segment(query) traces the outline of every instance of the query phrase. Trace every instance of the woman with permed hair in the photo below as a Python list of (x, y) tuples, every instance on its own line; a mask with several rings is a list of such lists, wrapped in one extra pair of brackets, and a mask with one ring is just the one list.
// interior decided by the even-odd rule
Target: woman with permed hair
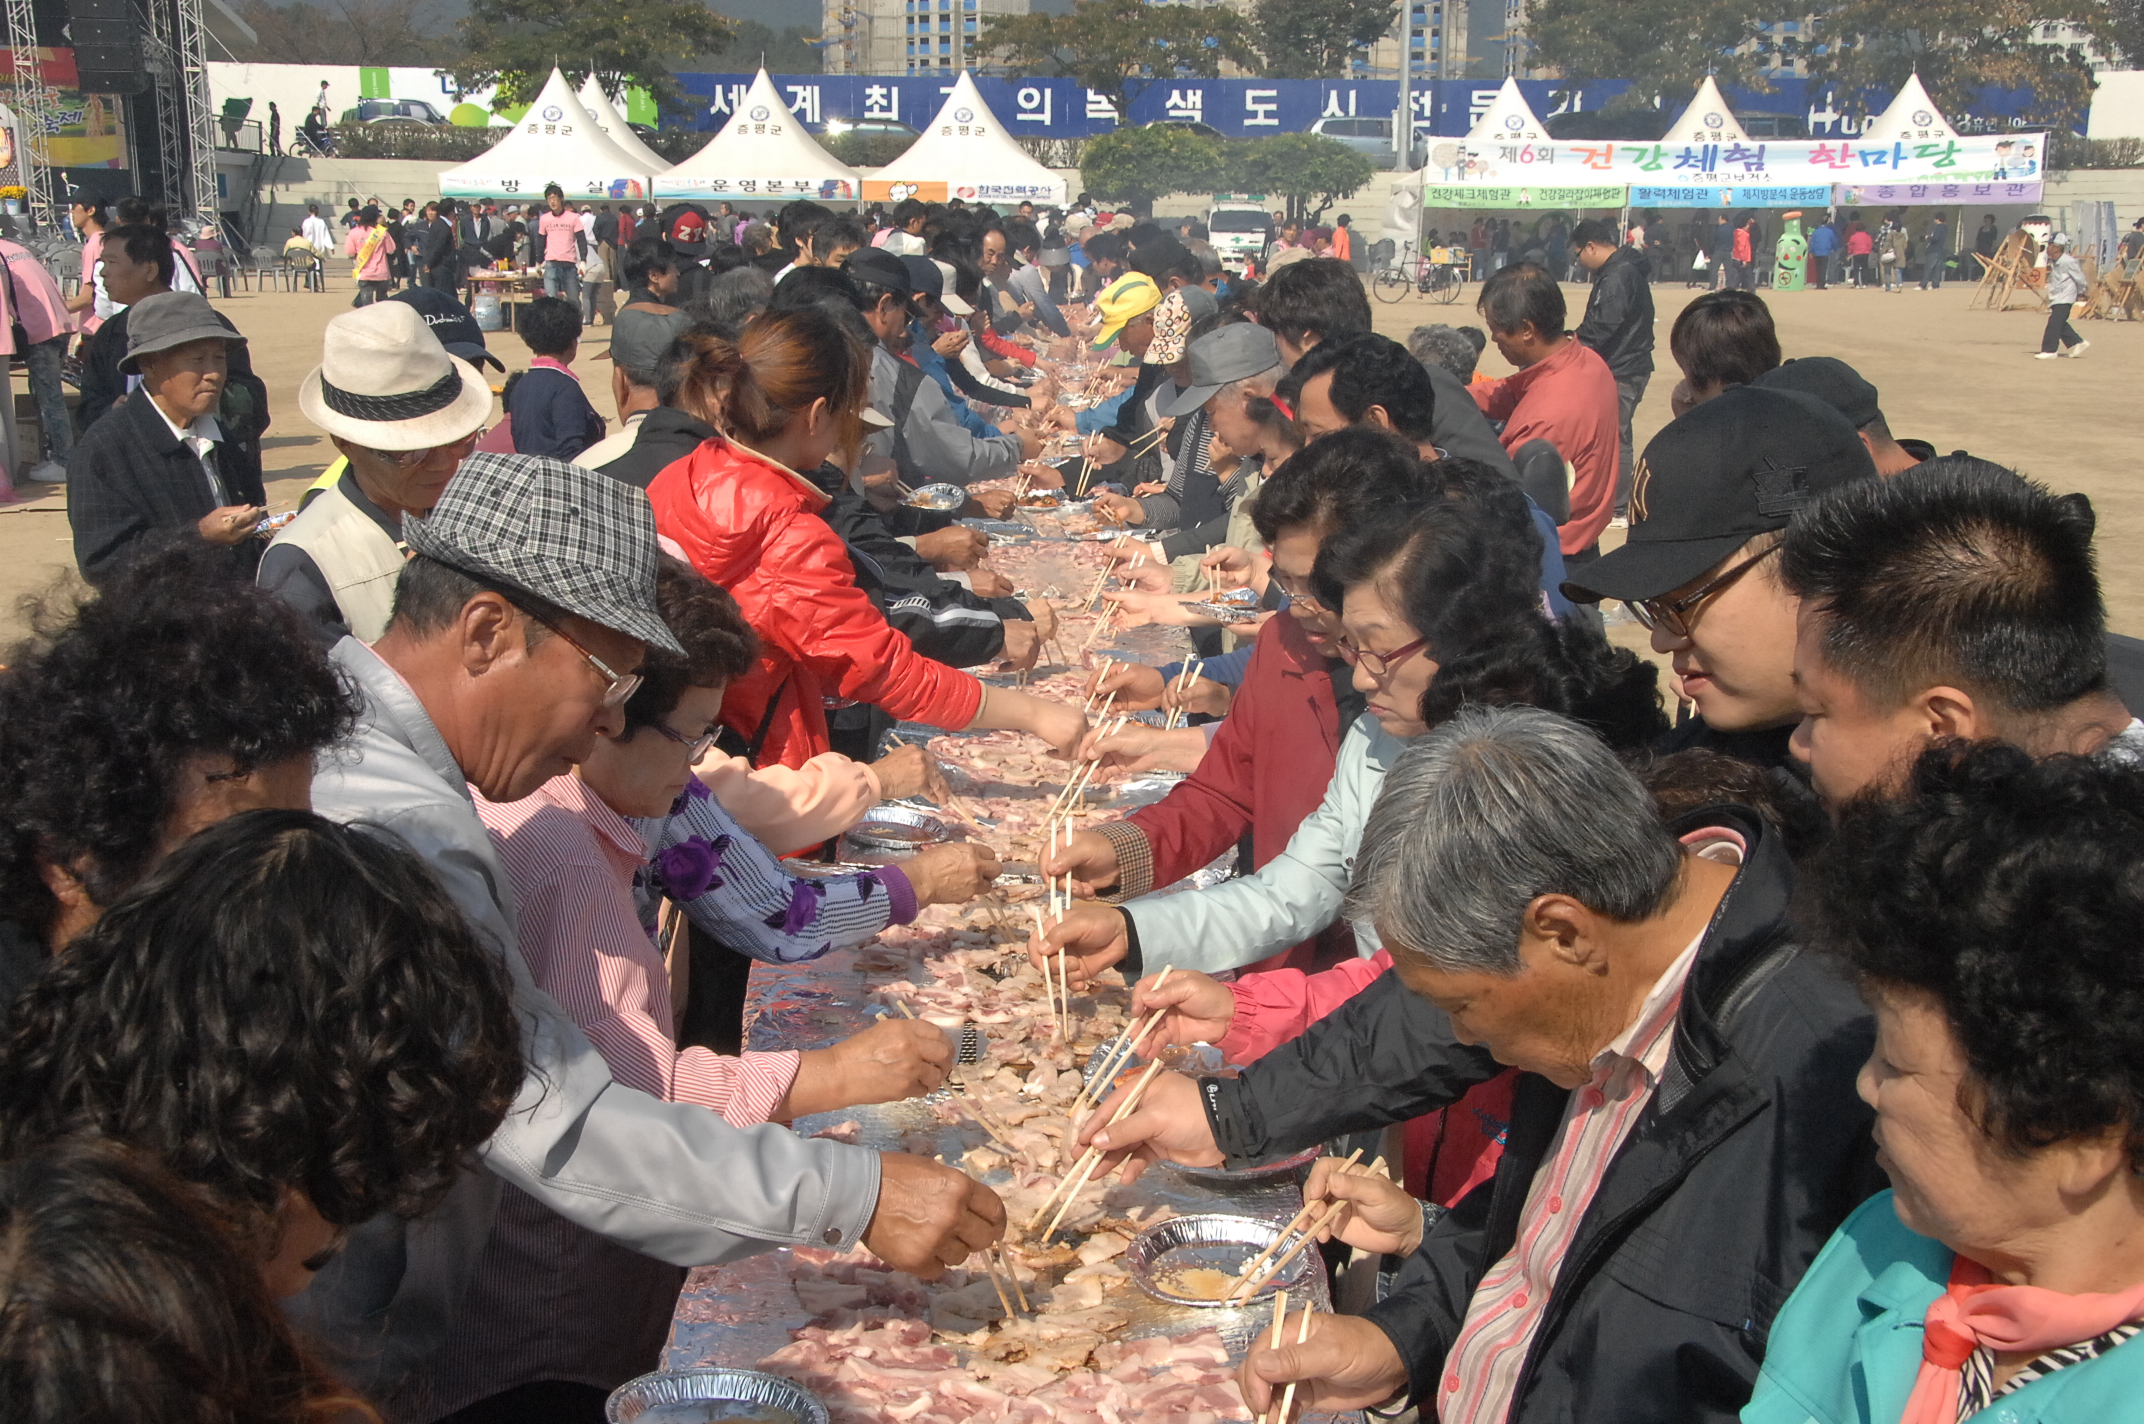
[(110, 1137), (151, 1156), (199, 1193), (276, 1296), (296, 1295), (331, 1258), (342, 1234), (382, 1212), (413, 1219), (439, 1206), (476, 1149), (496, 1130), (524, 1077), (506, 969), (417, 857), (389, 837), (294, 810), (245, 811), (193, 836), (54, 961), (16, 1004), (0, 1054), (0, 1161), (70, 1137)]
[(357, 713), (355, 696), (287, 606), (218, 571), (210, 551), (176, 544), (144, 555), (99, 594), (52, 595), (30, 613), (32, 635), (0, 660), (0, 929), (0, 1013), (45, 962), (191, 833), (239, 811), (263, 807), (309, 809), (314, 757), (347, 733)]
[(1808, 890), (1820, 935), (1854, 967), (1877, 1024), (1876, 1044), (1857, 1085), (1875, 1112), (1876, 1161), (1893, 1183), (1841, 1225), (1775, 1319), (1745, 1424), (1956, 1424), (1970, 1418), (2055, 1424), (2134, 1417), (2144, 1378), (2144, 1281), (2144, 965), (2135, 940), (2144, 912), (2144, 772), (2133, 763), (2062, 756), (2037, 763), (2016, 747), (1941, 745), (1922, 755), (1904, 798), (1849, 806)]

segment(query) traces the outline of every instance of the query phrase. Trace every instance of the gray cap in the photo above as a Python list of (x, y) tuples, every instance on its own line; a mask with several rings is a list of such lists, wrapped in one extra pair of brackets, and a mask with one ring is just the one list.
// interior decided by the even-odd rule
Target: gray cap
[(127, 336), (129, 345), (119, 367), (123, 373), (135, 374), (139, 356), (171, 349), (199, 340), (219, 338), (229, 343), (245, 344), (245, 337), (223, 324), (204, 296), (190, 292), (165, 292), (147, 297), (128, 308)]
[(654, 311), (628, 306), (614, 315), (609, 348), (595, 358), (615, 360), (631, 371), (647, 372), (657, 364), (678, 336), (691, 325), (691, 319), (683, 310)]
[(657, 536), (649, 500), (638, 488), (578, 466), (545, 457), (477, 452), (465, 460), (428, 517), (405, 516), (402, 536), (411, 551), (482, 578), (499, 581), (653, 647), (682, 654), (683, 650), (660, 615), (656, 598)]
[(1282, 360), (1275, 337), (1267, 327), (1241, 321), (1214, 330), (1192, 342), (1188, 351), (1192, 386), (1158, 406), (1158, 413), (1165, 417), (1184, 415), (1201, 407), (1225, 385), (1281, 366)]

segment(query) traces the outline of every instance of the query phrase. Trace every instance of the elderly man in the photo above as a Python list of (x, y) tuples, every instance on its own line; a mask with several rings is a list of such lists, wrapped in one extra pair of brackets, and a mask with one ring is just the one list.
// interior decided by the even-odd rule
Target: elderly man
[(1868, 1013), (1839, 967), (1799, 949), (1785, 921), (1790, 865), (1759, 816), (1738, 807), (1714, 807), (1664, 828), (1648, 793), (1593, 735), (1552, 713), (1513, 708), (1468, 710), (1425, 737), (1395, 763), (1364, 833), (1350, 907), (1373, 919), (1394, 953), (1393, 975), (1443, 1016), (1453, 1061), (1522, 1069), (1496, 1175), (1434, 1221), (1390, 1181), (1319, 1172), (1307, 1189), (1356, 1203), (1341, 1237), (1407, 1256), (1394, 1290), (1362, 1316), (1319, 1316), (1305, 1343), (1253, 1350), (1238, 1376), (1254, 1410), (1292, 1379), (1310, 1410), (1363, 1408), (1403, 1392), (1445, 1421), (1733, 1421), (1750, 1396), (1772, 1316), (1835, 1227), (1881, 1183), (1854, 1082), (1874, 1039)]
[[(630, 304), (616, 314), (609, 346), (593, 359), (611, 362), (611, 390), (622, 429), (578, 453), (573, 462), (587, 468), (604, 470), (645, 488), (670, 460), (654, 465), (650, 459), (633, 462), (645, 473), (637, 479), (607, 468), (631, 455), (647, 423), (677, 391), (674, 382), (666, 392), (662, 376), (673, 342), (692, 322), (686, 313), (672, 308)], [(690, 453), (690, 446), (671, 456), (672, 460)]]
[(388, 299), (338, 316), (328, 324), (321, 365), (310, 372), (299, 392), (300, 411), (328, 434), (346, 465), (341, 475), (272, 540), (258, 571), (261, 585), (303, 613), (326, 647), (349, 635), (370, 644), (385, 632), (406, 554), (401, 535), (405, 518), (429, 513), (492, 415), (492, 394), (479, 369), (448, 352), (414, 305)]
[(146, 540), (160, 532), (189, 533), (230, 550), (232, 571), (250, 576), (261, 555), (255, 528), (267, 511), (257, 465), (232, 454), (218, 418), (230, 372), (229, 349), (246, 344), (198, 294), (165, 292), (145, 297), (126, 312), (126, 353), (118, 369), (141, 383), (110, 417), (95, 424), (69, 455), (69, 515), (77, 564), (84, 577), (94, 582), (118, 570)]
[(1071, 336), (1071, 327), (1049, 293), (1049, 275), (1039, 264), (1041, 237), (1032, 221), (1016, 218), (983, 230), (980, 267), (994, 294), (1003, 293), (1006, 307), (991, 302), (991, 317), (1000, 334), (1011, 335), (1026, 321), (1038, 322), (1059, 337)]
[(677, 648), (655, 605), (656, 532), (645, 495), (622, 482), (549, 459), (481, 454), (468, 459), (429, 516), (403, 525), (413, 557), (401, 576), (388, 629), (372, 649), (346, 638), (332, 654), (366, 701), (360, 731), (320, 764), (312, 795), (320, 813), (402, 837), (434, 870), (469, 921), (498, 947), (513, 975), (529, 1072), (521, 1098), (482, 1154), (489, 1176), (467, 1176), (443, 1210), (419, 1226), (393, 1219), (369, 1222), (294, 1308), (318, 1340), (365, 1345), (354, 1380), (367, 1394), (386, 1396), (437, 1346), (486, 1239), (501, 1180), (590, 1231), (673, 1264), (709, 1264), (781, 1245), (867, 1246), (899, 1267), (932, 1275), (998, 1235), (1003, 1209), (991, 1192), (939, 1163), (798, 1137), (773, 1124), (740, 1132), (706, 1109), (662, 1102), (614, 1083), (603, 1059), (555, 1002), (536, 988), (516, 949), (511, 882), (471, 802), (472, 787), (494, 801), (516, 800), (586, 758), (600, 735), (617, 735), (645, 647)]

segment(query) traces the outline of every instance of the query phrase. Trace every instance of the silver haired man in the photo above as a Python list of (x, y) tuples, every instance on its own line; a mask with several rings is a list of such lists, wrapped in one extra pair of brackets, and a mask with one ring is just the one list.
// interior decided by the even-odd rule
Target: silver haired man
[[(1362, 1317), (1320, 1316), (1307, 1342), (1254, 1351), (1239, 1373), (1250, 1406), (1260, 1409), (1284, 1380), (1304, 1381), (1311, 1411), (1371, 1406), (1404, 1391), (1423, 1412), (1454, 1421), (1732, 1421), (1750, 1396), (1772, 1316), (1836, 1225), (1881, 1184), (1854, 1079), (1871, 1046), (1870, 1019), (1852, 987), (1831, 964), (1798, 948), (1784, 922), (1792, 868), (1756, 813), (1723, 804), (1663, 825), (1644, 786), (1585, 728), (1536, 708), (1471, 709), (1421, 739), (1396, 762), (1364, 833), (1349, 908), (1376, 921), (1405, 987), (1443, 1013), (1446, 1036), (1520, 1070), (1506, 1144), (1494, 1178), (1441, 1215), (1383, 1179), (1314, 1172), (1305, 1194), (1352, 1201), (1340, 1238), (1407, 1258), (1393, 1292)], [(1379, 1045), (1362, 1042), (1359, 1063), (1374, 1076)]]

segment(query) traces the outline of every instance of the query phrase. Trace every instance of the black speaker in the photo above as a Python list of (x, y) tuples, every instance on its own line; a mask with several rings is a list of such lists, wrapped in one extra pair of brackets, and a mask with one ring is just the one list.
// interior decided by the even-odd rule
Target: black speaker
[(69, 0), (69, 32), (73, 45), (80, 89), (84, 93), (131, 94), (145, 91), (150, 81), (145, 62), (145, 44), (149, 21), (132, 0)]

